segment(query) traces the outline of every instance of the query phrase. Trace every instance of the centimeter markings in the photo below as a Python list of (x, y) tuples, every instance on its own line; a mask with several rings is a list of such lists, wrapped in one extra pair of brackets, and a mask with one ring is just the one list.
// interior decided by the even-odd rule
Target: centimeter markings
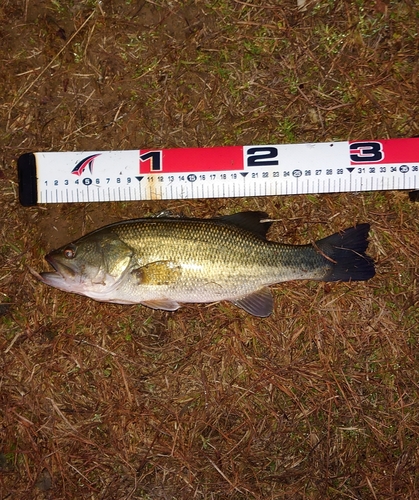
[(203, 148), (181, 148), (177, 149), (79, 152), (47, 152), (27, 153), (18, 158), (19, 191), (21, 203), (26, 206), (42, 203), (61, 203), (235, 197), (371, 191), (376, 190), (409, 190), (419, 189), (419, 138), (279, 145), (234, 146)]

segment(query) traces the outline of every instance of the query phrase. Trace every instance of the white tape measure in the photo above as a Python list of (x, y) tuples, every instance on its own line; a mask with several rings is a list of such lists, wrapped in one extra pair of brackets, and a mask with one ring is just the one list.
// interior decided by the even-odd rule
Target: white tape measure
[(275, 145), (233, 146), (205, 148), (149, 149), (117, 151), (57, 152), (26, 153), (18, 159), (19, 189), (21, 203), (26, 206), (42, 203), (55, 203), (210, 198), (351, 192), (383, 190), (419, 190), (419, 138), (370, 141), (360, 141)]

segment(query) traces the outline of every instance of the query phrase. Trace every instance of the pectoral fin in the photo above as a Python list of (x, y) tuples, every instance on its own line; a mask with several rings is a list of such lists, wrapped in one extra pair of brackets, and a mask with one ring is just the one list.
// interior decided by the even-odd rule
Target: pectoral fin
[(181, 267), (175, 263), (170, 261), (155, 261), (147, 264), (139, 268), (133, 270), (132, 274), (137, 280), (137, 285), (153, 285), (157, 286), (166, 285), (176, 282), (181, 272)]
[(270, 289), (265, 287), (253, 293), (237, 299), (230, 301), (237, 306), (243, 309), (250, 314), (260, 317), (267, 317), (272, 313), (273, 309), (273, 298)]
[(150, 308), (155, 309), (159, 309), (169, 311), (174, 311), (180, 308), (180, 304), (176, 302), (169, 299), (159, 299), (161, 300), (142, 301), (141, 304)]

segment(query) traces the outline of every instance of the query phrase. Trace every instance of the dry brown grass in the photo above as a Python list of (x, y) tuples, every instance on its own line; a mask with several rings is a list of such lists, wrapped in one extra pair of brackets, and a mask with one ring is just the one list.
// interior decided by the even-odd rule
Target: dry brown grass
[[(109, 149), (368, 139), (418, 135), (418, 18), (416, 2), (320, 0), (299, 13), (294, 0), (133, 1), (5, 0), (0, 7), (0, 109), (2, 237), (0, 251), (0, 497), (4, 499), (227, 499), (416, 499), (419, 495), (418, 255), (419, 243), (419, 204), (409, 202), (406, 193), (396, 192), (296, 197), (52, 206), (21, 208), (17, 199), (15, 160), (23, 151)], [(368, 283), (338, 284), (289, 283), (276, 288), (276, 311), (269, 319), (256, 319), (228, 304), (188, 306), (173, 314), (143, 308), (101, 304), (54, 290), (34, 281), (27, 266), (42, 269), (44, 252), (108, 222), (169, 209), (200, 217), (249, 209), (265, 210), (280, 221), (273, 226), (272, 238), (292, 243), (307, 242), (360, 221), (371, 222), (371, 253), (377, 260), (377, 276)]]

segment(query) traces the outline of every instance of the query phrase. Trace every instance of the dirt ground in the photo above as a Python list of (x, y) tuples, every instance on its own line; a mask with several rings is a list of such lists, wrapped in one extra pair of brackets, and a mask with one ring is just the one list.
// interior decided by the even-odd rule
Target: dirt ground
[[(291, 143), (419, 136), (419, 12), (416, 0), (323, 0), (306, 2), (306, 10), (298, 10), (296, 0), (142, 0), (3, 0), (0, 4), (0, 204), (2, 217), (0, 256), (0, 499), (415, 499), (419, 497), (419, 298), (419, 207), (403, 191), (258, 198), (43, 205), (26, 208), (19, 205), (16, 160), (23, 153), (37, 151), (65, 151)], [(153, 214), (166, 209), (199, 218), (245, 210), (263, 210), (278, 219), (269, 236), (273, 239), (295, 244), (312, 241), (360, 222), (371, 223), (369, 253), (376, 259), (377, 276), (365, 283), (335, 283), (291, 282), (274, 287), (275, 311), (268, 319), (254, 318), (228, 303), (186, 306), (173, 314), (144, 307), (105, 304), (50, 288), (35, 280), (28, 269), (47, 270), (44, 254), (106, 223)]]

